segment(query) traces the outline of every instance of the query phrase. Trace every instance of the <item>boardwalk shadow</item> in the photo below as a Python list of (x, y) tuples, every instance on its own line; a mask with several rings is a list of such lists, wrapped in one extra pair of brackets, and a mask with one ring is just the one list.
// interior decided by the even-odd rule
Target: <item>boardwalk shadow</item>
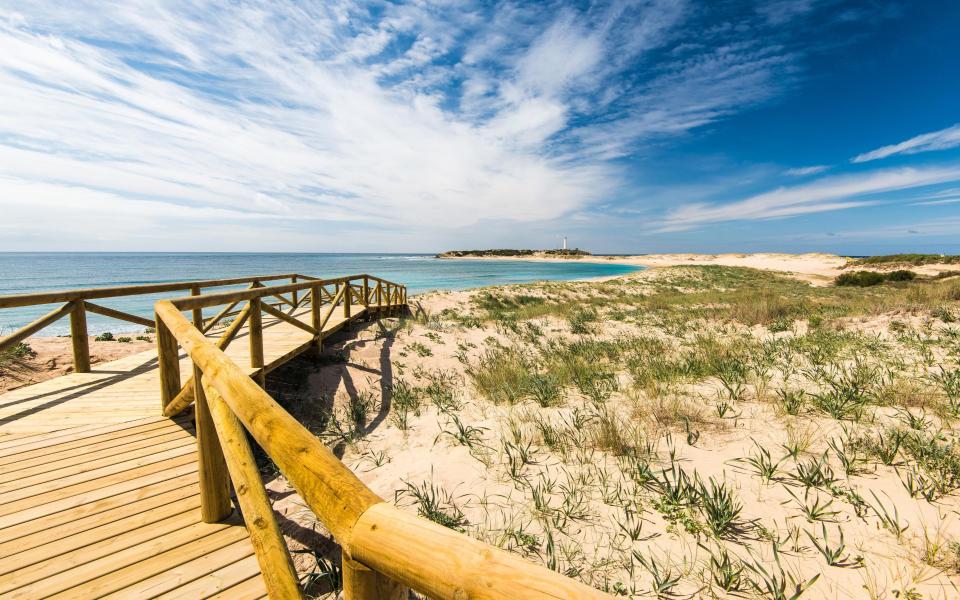
[[(334, 405), (360, 403), (368, 400), (372, 392), (379, 391), (380, 401), (373, 407), (375, 411), (360, 422), (352, 433), (358, 439), (368, 435), (382, 425), (390, 413), (393, 383), (392, 354), (395, 331), (382, 321), (375, 321), (362, 326), (364, 332), (374, 332), (375, 338), (359, 339), (354, 331), (345, 330), (326, 338), (324, 352), (318, 356), (302, 355), (268, 375), (267, 388), (271, 395), (305, 426), (318, 435), (328, 428), (335, 416), (343, 422), (343, 408), (337, 409)], [(354, 354), (375, 341), (382, 341), (374, 366), (350, 360), (342, 360), (342, 356)], [(342, 457), (348, 441), (340, 439), (331, 448), (337, 457)], [(356, 379), (367, 376), (367, 384)]]
[[(355, 380), (355, 373), (369, 374), (372, 378), (376, 377), (381, 399), (375, 411), (361, 426), (359, 437), (367, 436), (382, 425), (390, 415), (394, 377), (392, 365), (392, 350), (395, 342), (396, 328), (389, 327), (386, 322), (378, 320), (363, 326), (364, 331), (374, 331), (375, 339), (357, 339), (356, 330), (339, 332), (325, 341), (327, 348), (320, 357), (299, 357), (268, 376), (268, 389), (275, 398), (296, 416), (300, 411), (295, 404), (301, 403), (313, 410), (326, 410), (328, 415), (333, 413), (335, 393), (342, 389), (349, 401), (357, 401), (367, 390)], [(282, 512), (274, 510), (279, 527), (285, 536), (303, 548), (295, 559), (300, 571), (313, 569), (313, 584), (308, 591), (312, 594), (321, 594), (329, 591), (330, 578), (322, 575), (328, 569), (341, 570), (341, 547), (323, 527), (315, 522), (315, 518), (304, 504), (301, 512), (294, 503)], [(369, 366), (350, 361), (340, 362), (336, 358), (342, 353), (347, 355), (381, 339), (376, 366)], [(272, 504), (283, 505), (294, 492), (290, 490), (280, 491), (267, 489)], [(342, 439), (336, 442), (331, 449), (338, 458), (342, 458), (348, 444)], [(312, 389), (305, 380), (318, 375), (323, 377), (320, 389)], [(304, 422), (309, 430), (312, 424)]]

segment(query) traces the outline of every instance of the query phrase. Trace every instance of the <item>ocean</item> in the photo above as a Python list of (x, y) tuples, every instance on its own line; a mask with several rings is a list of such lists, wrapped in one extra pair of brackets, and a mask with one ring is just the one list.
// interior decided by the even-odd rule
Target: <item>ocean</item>
[[(627, 274), (640, 267), (582, 262), (557, 263), (514, 260), (482, 261), (478, 260), (436, 259), (432, 255), (412, 254), (198, 253), (0, 253), (0, 295), (26, 293), (51, 290), (172, 282), (194, 279), (214, 279), (297, 272), (323, 278), (365, 273), (407, 285), (410, 295), (431, 290), (457, 290), (485, 286), (548, 280), (567, 280)], [(0, 335), (11, 332), (53, 309), (51, 305), (0, 309)], [(172, 294), (96, 300), (99, 304), (150, 318), (154, 301)], [(139, 331), (138, 326), (88, 313), (88, 328), (91, 333)], [(45, 329), (39, 335), (61, 335), (69, 332), (69, 319), (64, 318)]]

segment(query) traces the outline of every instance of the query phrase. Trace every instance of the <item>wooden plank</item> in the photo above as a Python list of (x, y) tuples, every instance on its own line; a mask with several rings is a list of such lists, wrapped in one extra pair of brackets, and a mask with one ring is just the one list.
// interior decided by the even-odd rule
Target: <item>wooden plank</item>
[(29, 494), (17, 500), (0, 500), (0, 516), (18, 512), (35, 505), (65, 499), (71, 496), (81, 494), (119, 483), (159, 472), (165, 472), (188, 464), (192, 470), (196, 469), (196, 454), (193, 452), (167, 460), (159, 460), (131, 470), (118, 472), (108, 476), (89, 480), (65, 487), (41, 493)]
[[(0, 576), (0, 590), (13, 590), (90, 563), (102, 558), (114, 555), (120, 551), (133, 546), (141, 546), (158, 537), (162, 537), (169, 533), (181, 533), (182, 543), (199, 535), (198, 528), (198, 510), (190, 511), (186, 511), (140, 528), (127, 531), (126, 535), (97, 539), (96, 531), (92, 530), (81, 535), (87, 535), (93, 543), (82, 545), (73, 545), (65, 552), (61, 552), (56, 563), (52, 561), (43, 562), (5, 561), (0, 567), (3, 572)], [(214, 527), (217, 525), (201, 524), (205, 527)]]
[[(193, 598), (203, 597), (228, 586), (215, 584), (218, 580), (223, 581), (224, 574), (230, 578), (231, 583), (236, 583), (253, 573), (257, 573), (258, 568), (249, 543), (244, 539), (224, 547), (173, 567), (102, 597), (104, 599), (126, 600), (149, 599), (183, 588), (198, 581), (204, 587), (192, 586)], [(88, 588), (89, 584), (72, 591), (81, 592)], [(110, 577), (116, 575), (111, 572)]]
[[(145, 560), (138, 560), (145, 555), (140, 548), (132, 548), (114, 557), (108, 557), (111, 561), (110, 567), (127, 562), (127, 565), (85, 582), (80, 585), (71, 585), (59, 594), (50, 595), (49, 599), (99, 598), (159, 574), (166, 573), (180, 565), (206, 556), (224, 560), (225, 553), (227, 560), (241, 558), (249, 549), (249, 543), (245, 539), (245, 531), (243, 527), (234, 525), (179, 545), (172, 538), (167, 545), (163, 540), (157, 540), (157, 548), (166, 550), (147, 555)], [(198, 568), (197, 576), (203, 576), (202, 569), (207, 568), (203, 562), (195, 563)], [(234, 546), (231, 550), (218, 555), (218, 551)], [(189, 580), (192, 575), (188, 573), (185, 579)]]
[(82, 515), (97, 512), (101, 501), (109, 505), (117, 498), (139, 497), (152, 486), (169, 483), (178, 485), (196, 481), (197, 466), (195, 462), (159, 470), (102, 487), (67, 496), (57, 496), (53, 498), (39, 499), (34, 503), (27, 503), (16, 510), (12, 510), (0, 517), (0, 526), (4, 529), (34, 522), (42, 518), (53, 518), (62, 511), (75, 511)]
[[(132, 436), (82, 447), (82, 451), (69, 451), (52, 455), (49, 460), (44, 461), (43, 456), (6, 465), (0, 471), (0, 491), (6, 490), (8, 485), (28, 485), (32, 478), (54, 472), (62, 472), (66, 469), (88, 470), (93, 468), (92, 460), (101, 461), (118, 460), (132, 452), (147, 450), (159, 451), (165, 448), (171, 448), (173, 443), (186, 444), (190, 443), (190, 439), (185, 437), (182, 431), (160, 430), (146, 433), (142, 436)], [(111, 464), (104, 461), (102, 465)]]
[(245, 536), (243, 528), (223, 523), (213, 524), (200, 523), (196, 510), (99, 542), (85, 546), (64, 554), (54, 561), (49, 561), (0, 576), (0, 589), (13, 590), (7, 593), (9, 598), (45, 598), (72, 588), (103, 575), (131, 565), (137, 565), (148, 572), (144, 576), (151, 575), (159, 571), (151, 571), (149, 558), (154, 557), (172, 548), (177, 551), (181, 545), (227, 530), (231, 530), (226, 539), (218, 538), (219, 542), (232, 542)]
[[(156, 600), (193, 600), (204, 599), (249, 580), (256, 582), (261, 578), (257, 577), (251, 578), (249, 573), (258, 572), (259, 567), (255, 556), (251, 554), (245, 558), (212, 572), (208, 575), (156, 596)], [(259, 597), (263, 595), (264, 585), (262, 581), (257, 588)]]
[(132, 498), (110, 508), (100, 509), (95, 506), (88, 510), (91, 514), (75, 510), (58, 512), (43, 518), (14, 526), (0, 532), (0, 558), (8, 556), (46, 544), (52, 543), (95, 527), (158, 509), (162, 512), (163, 508), (178, 500), (193, 499), (192, 506), (199, 507), (198, 489), (192, 477), (189, 482), (185, 482), (177, 487), (151, 495), (139, 500)]
[(216, 594), (209, 596), (208, 600), (256, 600), (262, 598), (267, 598), (265, 586), (260, 577), (254, 577)]
[[(135, 530), (142, 529), (141, 534), (149, 531), (145, 527), (155, 525), (160, 529), (175, 522), (178, 526), (185, 526), (196, 522), (196, 511), (199, 505), (198, 496), (194, 496), (182, 499), (122, 518), (105, 522), (99, 526), (78, 532), (72, 535), (7, 556), (0, 565), (0, 576), (55, 558), (58, 561), (74, 555), (78, 561), (87, 561), (97, 557), (95, 550), (85, 551), (86, 547), (108, 540), (126, 537), (126, 534)], [(74, 549), (71, 556), (67, 549)]]
[(153, 444), (149, 443), (138, 443), (135, 448), (118, 452), (108, 452), (102, 455), (80, 455), (68, 460), (68, 464), (48, 470), (42, 470), (46, 467), (37, 467), (29, 469), (18, 478), (10, 479), (0, 485), (0, 498), (11, 492), (49, 486), (53, 489), (52, 485), (70, 481), (83, 481), (88, 474), (97, 478), (102, 471), (108, 474), (113, 471), (103, 471), (119, 464), (125, 464), (134, 462), (145, 457), (161, 459), (190, 452), (193, 444), (193, 439), (175, 435), (171, 439)]
[(178, 443), (176, 447), (157, 453), (136, 454), (134, 458), (113, 463), (87, 471), (77, 471), (54, 480), (48, 480), (25, 487), (17, 487), (0, 493), (0, 504), (8, 505), (22, 499), (37, 496), (78, 485), (82, 485), (94, 481), (158, 463), (162, 463), (168, 459), (174, 459), (186, 456), (195, 456), (196, 450), (193, 444)]
[(116, 446), (122, 446), (141, 439), (151, 439), (158, 436), (173, 435), (182, 435), (184, 430), (168, 420), (159, 420), (144, 424), (118, 430), (114, 432), (96, 435), (41, 448), (0, 457), (0, 471), (6, 468), (13, 469), (21, 469), (41, 461), (55, 461), (65, 456), (74, 456), (78, 448), (82, 448), (87, 452), (107, 449)]

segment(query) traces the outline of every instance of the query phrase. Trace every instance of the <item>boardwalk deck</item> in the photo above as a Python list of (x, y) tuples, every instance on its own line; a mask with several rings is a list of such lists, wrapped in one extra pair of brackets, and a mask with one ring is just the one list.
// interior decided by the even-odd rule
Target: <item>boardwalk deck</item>
[[(200, 520), (196, 441), (191, 420), (162, 418), (156, 351), (94, 365), (90, 373), (74, 373), (0, 395), (0, 598), (258, 598), (267, 595), (252, 545), (238, 514), (222, 523), (207, 524)], [(264, 359), (268, 372), (310, 347), (313, 338), (309, 333), (283, 321), (264, 316)], [(246, 327), (225, 351), (239, 365), (250, 365)], [(334, 316), (324, 327), (325, 336), (348, 323), (342, 315)], [(191, 362), (181, 355), (181, 377), (186, 382), (192, 372)], [(366, 310), (355, 306), (351, 320), (364, 316)], [(309, 310), (294, 315), (309, 324)]]

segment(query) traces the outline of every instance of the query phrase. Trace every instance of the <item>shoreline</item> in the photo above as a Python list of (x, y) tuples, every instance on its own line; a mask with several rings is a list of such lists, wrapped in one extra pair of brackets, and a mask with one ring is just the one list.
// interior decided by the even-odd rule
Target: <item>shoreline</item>
[[(631, 255), (594, 255), (578, 258), (569, 258), (546, 256), (475, 256), (449, 257), (437, 256), (437, 260), (513, 261), (609, 264), (643, 267), (648, 269), (688, 265), (709, 265), (750, 268), (783, 273), (816, 286), (827, 286), (841, 273), (856, 271), (886, 271), (905, 268), (923, 276), (934, 276), (947, 271), (960, 273), (960, 263), (936, 263), (906, 266), (892, 263), (888, 265), (855, 265), (855, 258), (825, 253), (807, 253), (799, 254), (758, 252), (754, 253), (728, 253), (716, 254), (682, 253)], [(599, 279), (606, 280), (624, 276), (618, 275)]]
[[(605, 282), (636, 277), (638, 274), (675, 266), (711, 265), (750, 268), (784, 274), (814, 286), (823, 287), (830, 285), (838, 274), (855, 270), (885, 270), (904, 267), (897, 265), (885, 265), (848, 268), (854, 259), (826, 253), (789, 254), (783, 253), (739, 253), (709, 254), (677, 253), (667, 254), (588, 256), (577, 258), (534, 256), (490, 256), (436, 257), (436, 260), (506, 261), (611, 264), (639, 268), (630, 273), (577, 278), (561, 281), (590, 283)], [(32, 336), (25, 341), (37, 352), (37, 356), (18, 360), (16, 365), (7, 366), (0, 374), (0, 392), (37, 382), (53, 376), (70, 372), (72, 365), (69, 337), (49, 336)], [(131, 343), (107, 342), (94, 342), (90, 344), (94, 362), (104, 362), (153, 348), (153, 344), (135, 340)], [(411, 299), (423, 300), (437, 293), (453, 299), (471, 295), (480, 290), (491, 290), (504, 287), (531, 285), (545, 280), (533, 280), (528, 282), (502, 283), (450, 290), (426, 290), (410, 295)], [(909, 268), (920, 275), (933, 276), (945, 271), (960, 272), (960, 264), (929, 264)], [(117, 336), (128, 336), (132, 338), (145, 330), (118, 324), (118, 328), (110, 330)]]

